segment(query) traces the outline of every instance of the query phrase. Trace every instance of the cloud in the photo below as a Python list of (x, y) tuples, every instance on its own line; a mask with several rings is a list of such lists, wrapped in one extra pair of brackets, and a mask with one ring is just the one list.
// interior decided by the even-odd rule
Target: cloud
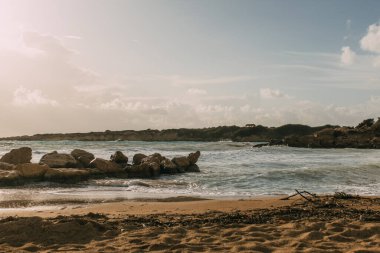
[(263, 89), (260, 89), (260, 97), (264, 99), (284, 98), (290, 97), (289, 96), (276, 89), (265, 88), (261, 88)]
[(191, 95), (206, 95), (207, 93), (207, 91), (202, 89), (192, 88), (191, 88), (187, 90), (187, 93)]
[(374, 24), (370, 25), (367, 31), (367, 33), (360, 41), (360, 45), (363, 50), (375, 53), (380, 53), (380, 24)]
[(200, 78), (189, 78), (176, 75), (171, 75), (173, 76), (162, 76), (162, 78), (165, 78), (171, 81), (171, 83), (175, 86), (185, 86), (192, 85), (190, 86), (205, 85), (213, 85), (226, 84), (230, 84), (244, 82), (250, 81), (254, 79), (254, 77), (252, 76), (247, 75), (227, 76), (218, 77)]
[(23, 41), (27, 47), (39, 50), (45, 53), (49, 54), (49, 56), (62, 57), (68, 57), (71, 53), (72, 55), (73, 51), (68, 49), (62, 44), (61, 40), (56, 37), (50, 35), (46, 35), (35, 32), (24, 32), (22, 36), (23, 36)]
[(356, 58), (356, 54), (353, 50), (349, 49), (351, 48), (346, 46), (341, 48), (342, 53), (341, 54), (341, 63), (345, 65), (352, 65), (354, 62)]
[(30, 90), (25, 88), (21, 86), (22, 87), (20, 87), (14, 91), (13, 102), (14, 105), (19, 106), (41, 105), (45, 105), (56, 106), (58, 105), (58, 102), (54, 100), (48, 98), (44, 96), (40, 90)]

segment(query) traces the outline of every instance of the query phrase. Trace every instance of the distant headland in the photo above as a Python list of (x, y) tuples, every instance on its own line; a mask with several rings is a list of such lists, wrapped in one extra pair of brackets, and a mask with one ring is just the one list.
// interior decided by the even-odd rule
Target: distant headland
[(224, 126), (195, 129), (184, 129), (186, 128), (158, 130), (150, 129), (137, 131), (133, 130), (112, 131), (108, 130), (101, 132), (76, 133), (38, 134), (30, 136), (20, 136), (0, 138), (0, 140), (15, 141), (59, 141), (63, 140), (82, 141), (220, 141), (249, 142), (263, 142), (263, 145), (285, 145), (293, 147), (328, 148), (380, 148), (380, 120), (366, 119), (355, 127), (347, 126), (327, 125), (314, 127), (298, 124), (289, 124), (278, 127), (268, 127), (260, 125), (248, 124), (243, 127), (235, 126)]

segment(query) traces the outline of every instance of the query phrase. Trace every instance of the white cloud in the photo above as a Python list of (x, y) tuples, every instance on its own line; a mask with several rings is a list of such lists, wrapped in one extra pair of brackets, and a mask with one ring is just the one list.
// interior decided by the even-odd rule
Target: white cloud
[(366, 51), (377, 53), (380, 53), (380, 24), (374, 24), (370, 25), (367, 31), (367, 33), (360, 41), (361, 48)]
[(288, 98), (290, 96), (288, 96), (280, 91), (280, 90), (277, 89), (263, 88), (261, 89), (260, 90), (260, 97), (264, 99), (284, 98)]
[(187, 93), (191, 95), (206, 95), (207, 93), (207, 91), (202, 89), (192, 88), (191, 88), (187, 90)]
[(354, 62), (356, 57), (356, 53), (353, 50), (349, 49), (351, 48), (346, 46), (341, 48), (342, 53), (341, 54), (341, 63), (343, 63), (345, 65), (352, 65)]
[(35, 32), (24, 32), (23, 35), (23, 41), (27, 47), (39, 50), (45, 53), (49, 54), (49, 56), (62, 57), (67, 57), (74, 52), (64, 46), (59, 38), (49, 35), (42, 34)]
[(40, 90), (31, 90), (24, 88), (22, 86), (15, 90), (13, 98), (13, 104), (17, 106), (41, 105), (45, 105), (56, 106), (58, 105), (58, 102), (54, 100), (48, 98), (44, 96)]

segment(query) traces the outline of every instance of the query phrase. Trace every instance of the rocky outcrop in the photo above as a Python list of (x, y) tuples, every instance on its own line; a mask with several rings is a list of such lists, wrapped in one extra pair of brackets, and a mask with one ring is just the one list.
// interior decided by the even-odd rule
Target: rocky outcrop
[(191, 164), (187, 169), (186, 167), (186, 172), (200, 172), (200, 167), (199, 169), (198, 165), (194, 164)]
[(22, 177), (19, 171), (13, 170), (0, 170), (0, 185), (18, 185), (22, 183), (23, 182)]
[(82, 181), (88, 179), (91, 173), (89, 169), (85, 169), (65, 168), (49, 168), (44, 175), (44, 179), (47, 181), (71, 183)]
[(187, 169), (190, 165), (191, 164), (188, 158), (189, 157), (182, 156), (180, 157), (176, 157), (172, 159), (172, 161), (177, 167), (178, 172), (182, 173), (186, 172)]
[(188, 158), (189, 161), (191, 165), (192, 165), (196, 164), (201, 154), (200, 155), (200, 151), (196, 151), (195, 153), (190, 153), (187, 158)]
[(30, 163), (30, 162), (32, 158), (32, 149), (28, 147), (22, 147), (18, 149), (12, 149), (10, 152), (5, 154), (0, 160), (0, 162), (3, 162), (11, 164), (16, 164), (14, 165), (25, 163)]
[(126, 172), (129, 178), (155, 178), (159, 176), (160, 174), (160, 165), (156, 163), (153, 163), (148, 162), (144, 163), (140, 163), (142, 164), (128, 166), (125, 168), (125, 172)]
[(49, 168), (50, 167), (45, 164), (39, 164), (31, 163), (28, 163), (24, 164), (20, 164), (16, 166), (15, 170), (20, 172), (20, 175), (25, 178), (42, 178), (46, 172)]
[(74, 149), (71, 153), (71, 154), (77, 161), (80, 166), (81, 164), (81, 167), (88, 168), (90, 164), (90, 163), (94, 158), (95, 160), (95, 156), (91, 153), (81, 149)]
[(156, 178), (163, 174), (171, 174), (189, 172), (199, 172), (200, 170), (196, 163), (200, 156), (200, 151), (191, 153), (187, 156), (176, 157), (171, 160), (157, 153), (148, 156), (143, 154), (136, 154), (133, 159), (135, 164), (127, 164), (128, 158), (120, 151), (115, 152), (109, 160), (98, 158), (91, 159), (95, 156), (85, 150), (75, 149), (69, 154), (54, 152), (46, 154), (41, 158), (40, 163), (30, 163), (12, 164), (4, 162), (0, 162), (0, 185), (16, 185), (39, 181), (49, 181), (67, 183), (72, 183), (93, 178), (115, 177), (130, 178)]
[(111, 161), (120, 165), (124, 167), (125, 166), (127, 165), (128, 161), (128, 157), (125, 155), (120, 151), (116, 151), (113, 155), (111, 155), (110, 159)]
[(178, 172), (177, 167), (177, 165), (169, 159), (167, 157), (160, 162), (161, 172), (161, 173), (166, 174), (174, 174)]
[(111, 173), (109, 174), (116, 173), (120, 173), (124, 171), (118, 164), (111, 161), (106, 160), (101, 158), (95, 158), (92, 162), (91, 160), (90, 166), (91, 168), (95, 168), (103, 172), (104, 173)]
[(134, 165), (138, 165), (142, 163), (140, 162), (146, 157), (147, 157), (146, 155), (139, 153), (137, 155), (136, 153), (133, 157), (133, 163)]
[(0, 162), (0, 170), (14, 170), (16, 166), (16, 165), (3, 162)]
[(51, 168), (75, 168), (79, 165), (77, 161), (73, 156), (69, 154), (59, 153), (56, 151), (47, 154), (41, 157), (40, 163), (43, 163), (47, 165)]
[(289, 146), (294, 147), (324, 148), (380, 148), (379, 138), (380, 136), (380, 119), (375, 122), (372, 118), (364, 121), (354, 128), (352, 127), (334, 127), (326, 128), (316, 132), (312, 135), (298, 136), (290, 136), (284, 139), (284, 143)]

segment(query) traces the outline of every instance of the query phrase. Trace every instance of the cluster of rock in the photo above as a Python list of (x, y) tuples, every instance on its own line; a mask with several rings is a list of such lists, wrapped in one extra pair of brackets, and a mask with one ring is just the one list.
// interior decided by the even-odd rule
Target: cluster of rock
[(374, 119), (367, 119), (355, 127), (344, 127), (328, 128), (318, 131), (311, 135), (297, 136), (289, 136), (284, 139), (284, 144), (293, 147), (325, 148), (370, 148), (375, 149), (380, 148), (380, 118), (375, 123)]
[(70, 154), (60, 153), (56, 151), (46, 154), (42, 157), (39, 163), (31, 163), (32, 155), (32, 149), (28, 147), (23, 147), (18, 149), (14, 149), (4, 155), (0, 160), (0, 185), (17, 185), (32, 181), (75, 182), (89, 179), (90, 178), (115, 177), (124, 178), (154, 178), (158, 177), (162, 174), (171, 174), (189, 172), (200, 172), (199, 168), (196, 164), (200, 156), (200, 152), (191, 153), (187, 156), (182, 156), (169, 159), (158, 153), (152, 155), (136, 154), (133, 157), (133, 164), (128, 164), (128, 157), (120, 151), (116, 151), (108, 160), (100, 158), (96, 158), (93, 154), (84, 150), (78, 149), (73, 150)]

